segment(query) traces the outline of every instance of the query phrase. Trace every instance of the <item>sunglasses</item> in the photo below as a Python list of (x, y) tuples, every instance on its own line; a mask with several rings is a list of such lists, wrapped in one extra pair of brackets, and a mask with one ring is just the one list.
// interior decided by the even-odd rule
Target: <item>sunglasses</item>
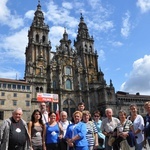
[(94, 115), (94, 117), (99, 117), (101, 116)]

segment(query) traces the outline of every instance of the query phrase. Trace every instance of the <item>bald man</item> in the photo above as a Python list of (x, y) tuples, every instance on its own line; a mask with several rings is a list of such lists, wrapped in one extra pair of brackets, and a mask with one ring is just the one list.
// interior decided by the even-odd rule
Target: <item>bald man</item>
[(118, 118), (113, 117), (113, 112), (111, 108), (108, 108), (105, 110), (106, 118), (102, 120), (102, 123), (101, 128), (102, 132), (105, 136), (105, 149), (108, 150), (112, 150), (112, 146), (109, 146), (108, 143), (109, 136), (114, 133), (114, 130), (117, 126), (119, 122), (120, 122)]
[(40, 103), (40, 110), (42, 114), (42, 120), (44, 124), (48, 122), (49, 118), (48, 116), (47, 107), (45, 102), (41, 102), (43, 103)]
[(72, 122), (68, 121), (68, 116), (66, 111), (62, 111), (60, 114), (60, 124), (62, 125), (64, 133), (62, 141), (60, 142), (60, 146), (61, 150), (67, 150), (67, 144), (65, 139), (64, 138), (66, 134), (66, 132), (68, 125)]
[(27, 125), (25, 121), (22, 118), (22, 116), (23, 112), (21, 108), (16, 108), (12, 113), (12, 117), (9, 118), (3, 121), (2, 125), (0, 127), (0, 150), (30, 150), (30, 143)]

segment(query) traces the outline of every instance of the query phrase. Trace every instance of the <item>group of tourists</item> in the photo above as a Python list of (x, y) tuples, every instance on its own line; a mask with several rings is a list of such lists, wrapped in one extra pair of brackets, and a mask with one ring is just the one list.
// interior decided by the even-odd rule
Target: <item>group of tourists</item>
[(22, 118), (23, 112), (21, 108), (18, 108), (13, 111), (11, 117), (3, 121), (2, 125), (0, 127), (0, 150), (113, 150), (141, 150), (146, 144), (146, 140), (150, 146), (150, 102), (145, 102), (144, 107), (147, 113), (144, 121), (143, 117), (138, 113), (138, 107), (134, 104), (130, 105), (130, 116), (127, 116), (127, 114), (124, 110), (120, 110), (118, 114), (118, 118), (113, 116), (113, 111), (110, 107), (105, 110), (105, 116), (102, 120), (100, 111), (97, 110), (96, 109), (92, 115), (89, 110), (85, 110), (85, 106), (83, 102), (78, 104), (78, 109), (73, 114), (71, 120), (68, 120), (67, 112), (64, 111), (60, 112), (60, 119), (58, 120), (56, 112), (52, 111), (48, 112), (46, 108), (46, 103), (42, 102), (39, 109), (34, 110), (31, 116), (31, 121), (27, 124)]

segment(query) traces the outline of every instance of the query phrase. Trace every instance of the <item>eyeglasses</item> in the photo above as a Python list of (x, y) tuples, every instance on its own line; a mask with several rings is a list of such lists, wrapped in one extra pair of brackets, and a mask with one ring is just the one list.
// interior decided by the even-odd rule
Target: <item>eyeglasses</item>
[(94, 115), (94, 117), (99, 117), (101, 116)]

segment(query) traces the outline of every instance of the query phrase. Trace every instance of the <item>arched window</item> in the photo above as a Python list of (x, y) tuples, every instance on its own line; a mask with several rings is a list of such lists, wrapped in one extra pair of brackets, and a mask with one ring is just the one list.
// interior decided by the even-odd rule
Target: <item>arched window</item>
[(56, 87), (56, 81), (53, 81), (53, 88), (55, 91)]
[(85, 52), (87, 52), (87, 45), (85, 43)]
[(36, 34), (36, 42), (39, 42), (39, 36), (40, 35)]
[(71, 67), (67, 66), (65, 71), (66, 75), (71, 75)]
[(44, 44), (45, 40), (45, 36), (42, 37), (42, 41)]
[(76, 108), (74, 101), (70, 99), (68, 99), (64, 101), (63, 104), (63, 110), (67, 112), (68, 115), (71, 119), (73, 113), (75, 112)]
[(42, 94), (43, 90), (43, 87), (40, 87), (40, 91)]
[(39, 92), (39, 87), (36, 87), (36, 92)]
[(66, 89), (72, 89), (72, 86), (71, 81), (72, 80), (68, 79), (66, 81)]
[(92, 52), (92, 46), (90, 46), (90, 52)]

